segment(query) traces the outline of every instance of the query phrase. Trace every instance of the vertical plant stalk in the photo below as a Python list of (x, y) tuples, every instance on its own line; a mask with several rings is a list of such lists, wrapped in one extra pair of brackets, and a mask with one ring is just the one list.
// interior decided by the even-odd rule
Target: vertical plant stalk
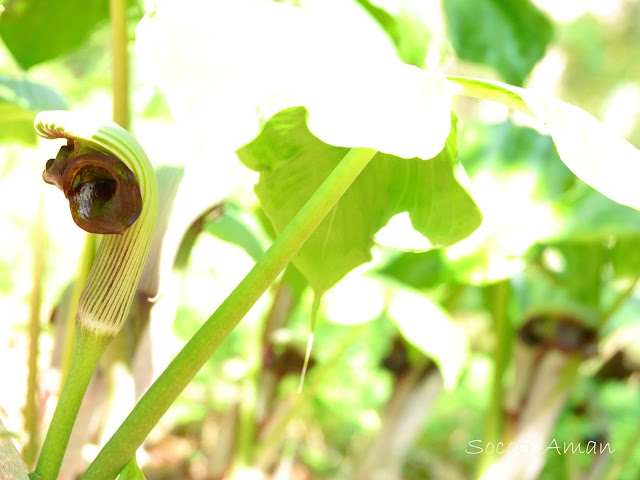
[(63, 346), (63, 351), (60, 362), (60, 386), (58, 391), (62, 390), (71, 362), (75, 340), (75, 322), (78, 304), (82, 291), (87, 279), (94, 260), (96, 247), (96, 236), (86, 233), (82, 251), (77, 268), (75, 279), (73, 283), (71, 295), (68, 300), (68, 306), (65, 320), (65, 324)]
[(38, 415), (36, 398), (38, 394), (37, 390), (40, 324), (40, 316), (42, 292), (42, 286), (44, 271), (45, 244), (44, 217), (44, 198), (41, 190), (38, 209), (32, 238), (33, 252), (33, 285), (31, 294), (29, 328), (29, 344), (27, 390), (25, 410), (25, 430), (28, 435), (28, 441), (25, 445), (22, 453), (25, 463), (32, 465), (35, 459), (38, 443)]
[(351, 480), (368, 480), (372, 478), (402, 478), (402, 468), (405, 463), (408, 453), (416, 442), (443, 388), (443, 381), (434, 364), (426, 359), (422, 358), (419, 365), (415, 365), (395, 378), (391, 396), (384, 407), (381, 426), (361, 460), (356, 464), (355, 473)]
[[(102, 363), (103, 370), (106, 374), (106, 393), (102, 423), (98, 437), (98, 445), (103, 445), (123, 419), (125, 413), (131, 409), (135, 401), (135, 386), (130, 364), (129, 349), (130, 328), (121, 329), (107, 348)], [(126, 130), (130, 130), (129, 86), (128, 69), (127, 0), (109, 0), (111, 38), (113, 62), (112, 77), (112, 91), (113, 121)]]
[(70, 201), (71, 211), (75, 222), (87, 231), (104, 234), (85, 286), (80, 297), (76, 321), (76, 338), (70, 367), (36, 467), (36, 474), (46, 480), (56, 479), (82, 399), (97, 363), (109, 342), (120, 330), (128, 314), (153, 234), (158, 210), (158, 188), (153, 169), (140, 145), (127, 131), (113, 123), (100, 125), (67, 111), (40, 112), (35, 120), (35, 129), (40, 136), (50, 139), (62, 138), (67, 140), (67, 145), (62, 147), (55, 160), (48, 161), (43, 177), (47, 182), (59, 186)]
[(99, 360), (107, 346), (109, 338), (96, 336), (84, 329), (79, 328), (76, 335), (71, 365), (58, 401), (36, 468), (36, 473), (45, 480), (56, 480), (77, 414), (90, 380)]
[(125, 421), (101, 451), (81, 478), (85, 480), (114, 478), (133, 455), (156, 424), (217, 348), (271, 284), (335, 205), (348, 188), (377, 152), (367, 148), (353, 148), (348, 153), (286, 227), (263, 256), (234, 290), (191, 339), (140, 400)]
[(112, 42), (113, 66), (113, 121), (128, 131), (130, 127), (129, 88), (128, 78), (129, 74), (127, 49), (128, 45), (127, 28), (127, 4), (126, 0), (109, 0), (110, 16), (110, 22)]
[(237, 424), (235, 430), (235, 450), (233, 456), (233, 462), (231, 478), (242, 476), (242, 470), (250, 466), (257, 428), (257, 408), (262, 349), (262, 341), (265, 319), (257, 316), (257, 318), (248, 318), (244, 321), (252, 320), (249, 324), (243, 323), (242, 327), (246, 336), (244, 344), (243, 356), (248, 365), (247, 372), (242, 380), (240, 400), (238, 410)]
[[(510, 294), (510, 287), (509, 280), (504, 280), (488, 288), (488, 295), (489, 309), (493, 319), (493, 327), (496, 337), (496, 342), (493, 354), (493, 362), (494, 366), (491, 384), (490, 399), (484, 429), (483, 442), (492, 442), (496, 445), (503, 437), (503, 428), (504, 410), (503, 406), (504, 390), (503, 385), (504, 375), (509, 363), (509, 348), (511, 343), (512, 331), (507, 312)], [(481, 477), (488, 467), (497, 459), (496, 455), (483, 455), (478, 465), (477, 477)]]
[(97, 442), (99, 446), (104, 445), (109, 438), (124, 419), (126, 413), (132, 408), (135, 401), (135, 385), (130, 363), (130, 328), (123, 328), (108, 346), (104, 355), (101, 368), (106, 380), (106, 393), (103, 403), (104, 408)]

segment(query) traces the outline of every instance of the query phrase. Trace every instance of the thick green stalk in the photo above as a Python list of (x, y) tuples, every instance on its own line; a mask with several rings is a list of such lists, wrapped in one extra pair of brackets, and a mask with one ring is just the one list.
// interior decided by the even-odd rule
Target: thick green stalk
[[(509, 280), (504, 280), (492, 286), (488, 289), (488, 306), (493, 318), (493, 328), (496, 338), (496, 342), (493, 354), (493, 370), (490, 399), (484, 427), (483, 442), (491, 442), (495, 445), (502, 440), (504, 412), (503, 403), (504, 391), (503, 387), (504, 375), (509, 363), (509, 348), (511, 344), (512, 331), (507, 312), (510, 294), (510, 287)], [(484, 455), (478, 465), (478, 478), (482, 476), (486, 469), (497, 459), (497, 455)]]
[(364, 148), (356, 148), (349, 151), (341, 162), (311, 197), (254, 267), (186, 345), (140, 400), (131, 413), (98, 455), (81, 478), (85, 480), (113, 479), (132, 456), (163, 415), (208, 359), (280, 273), (337, 202), (375, 154), (375, 150)]
[(70, 368), (60, 395), (60, 398), (46, 436), (36, 469), (36, 473), (45, 480), (56, 480), (74, 423), (83, 398), (96, 366), (109, 341), (108, 337), (100, 337), (85, 329), (79, 328), (77, 334)]
[(79, 299), (87, 279), (94, 260), (97, 240), (95, 235), (90, 234), (86, 234), (83, 248), (80, 257), (76, 272), (76, 276), (72, 288), (70, 297), (68, 299), (67, 312), (65, 316), (65, 322), (63, 346), (63, 350), (60, 362), (60, 386), (59, 391), (61, 391), (70, 366), (75, 340), (75, 322)]
[(104, 374), (106, 382), (106, 391), (103, 403), (102, 423), (99, 430), (97, 443), (99, 446), (104, 445), (109, 438), (124, 419), (127, 412), (131, 409), (135, 402), (135, 383), (131, 369), (130, 360), (130, 339), (131, 335), (130, 328), (124, 327), (114, 338), (107, 348), (102, 361), (101, 370)]

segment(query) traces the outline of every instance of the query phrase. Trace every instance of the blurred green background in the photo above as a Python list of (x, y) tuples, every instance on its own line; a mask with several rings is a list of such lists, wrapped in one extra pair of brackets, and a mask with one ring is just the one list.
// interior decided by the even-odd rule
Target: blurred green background
[[(479, 230), (453, 246), (423, 251), (425, 240), (399, 226), (379, 232), (371, 261), (357, 268), (321, 297), (309, 370), (298, 393), (313, 306), (314, 294), (301, 273), (291, 266), (214, 355), (152, 433), (138, 459), (148, 479), (279, 479), (636, 479), (640, 474), (640, 325), (636, 284), (640, 276), (640, 214), (609, 200), (577, 179), (561, 162), (543, 126), (494, 103), (463, 98), (453, 105), (459, 120), (459, 159), (470, 180), (470, 191), (484, 218)], [(39, 339), (36, 446), (51, 416), (68, 347), (65, 337), (74, 283), (82, 270), (85, 235), (73, 224), (63, 195), (41, 181), (41, 171), (60, 145), (37, 141), (32, 125), (35, 112), (48, 109), (69, 109), (109, 120), (114, 96), (108, 1), (5, 0), (0, 22), (0, 313), (0, 415), (21, 449), (30, 439), (23, 418), (27, 389), (30, 316), (42, 327)], [(137, 25), (156, 3), (129, 1), (127, 11), (131, 128), (155, 165), (162, 190), (161, 224), (128, 326), (92, 383), (61, 476), (75, 479), (147, 386), (252, 266), (275, 236), (252, 188), (259, 176), (242, 165), (224, 143), (225, 131), (197, 137), (184, 115), (198, 117), (199, 101), (178, 112), (172, 92), (149, 64), (163, 54), (159, 46), (139, 45)], [(334, 20), (327, 30), (345, 28), (355, 37), (376, 38), (406, 63), (446, 73), (496, 79), (566, 100), (590, 112), (634, 145), (640, 145), (640, 1), (499, 0), (293, 0), (284, 2)], [(230, 41), (222, 52), (207, 51), (206, 42), (217, 34), (196, 2), (162, 2), (162, 8), (177, 10), (175, 30), (185, 14), (202, 27), (188, 41), (202, 46), (192, 65), (207, 64), (221, 76), (247, 52)], [(491, 451), (500, 442), (516, 446), (511, 453)], [(257, 21), (247, 1), (246, 20)], [(211, 2), (223, 13), (227, 2)]]

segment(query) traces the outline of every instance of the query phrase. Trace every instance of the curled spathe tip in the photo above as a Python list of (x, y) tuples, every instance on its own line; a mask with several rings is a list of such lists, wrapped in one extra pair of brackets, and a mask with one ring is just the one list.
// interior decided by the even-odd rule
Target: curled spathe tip
[(70, 210), (75, 223), (85, 231), (97, 234), (122, 234), (137, 220), (142, 210), (142, 198), (139, 186), (134, 173), (119, 159), (97, 151), (77, 141), (67, 137), (68, 143), (60, 149), (56, 158), (49, 160), (43, 173), (44, 181), (61, 189), (69, 201)]

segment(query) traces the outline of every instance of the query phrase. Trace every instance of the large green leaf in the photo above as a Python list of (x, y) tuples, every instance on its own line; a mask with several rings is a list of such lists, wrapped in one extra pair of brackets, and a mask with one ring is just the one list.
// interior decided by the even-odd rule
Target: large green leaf
[[(489, 283), (511, 277), (525, 266), (524, 256), (528, 249), (537, 242), (554, 235), (562, 228), (563, 222), (553, 204), (569, 190), (577, 180), (558, 158), (551, 140), (531, 129), (518, 127), (508, 122), (495, 125), (466, 125), (461, 136), (460, 147), (460, 159), (472, 179), (474, 196), (483, 211), (483, 223), (470, 237), (442, 252), (447, 261), (445, 270), (449, 279), (476, 284)], [(445, 278), (441, 270), (436, 278)]]
[(356, 0), (380, 25), (389, 36), (393, 42), (399, 57), (406, 63), (423, 68), (427, 63), (427, 56), (429, 56), (429, 66), (433, 67), (433, 63), (441, 62), (447, 51), (445, 44), (446, 40), (443, 35), (438, 35), (443, 29), (439, 7), (436, 2), (426, 2), (422, 0), (402, 0), (384, 1)]
[(424, 290), (433, 288), (446, 281), (450, 280), (447, 276), (449, 273), (447, 269), (448, 265), (446, 261), (442, 250), (437, 249), (424, 252), (403, 252), (391, 260), (376, 272), (383, 276), (393, 278), (402, 284), (407, 285), (416, 290)]
[(26, 69), (38, 63), (51, 59), (80, 47), (88, 37), (95, 24), (108, 17), (108, 0), (98, 0), (88, 1), (82, 0), (14, 0), (7, 3), (0, 24), (0, 35), (8, 48), (21, 66)]
[(141, 22), (136, 37), (141, 59), (148, 62), (140, 68), (148, 71), (166, 96), (174, 118), (184, 126), (190, 141), (205, 142), (235, 150), (253, 140), (269, 117), (286, 108), (305, 105), (309, 113), (308, 129), (324, 142), (341, 147), (367, 147), (405, 158), (431, 158), (441, 151), (450, 128), (450, 97), (444, 77), (400, 62), (389, 40), (362, 9), (350, 15), (348, 21), (321, 8), (299, 8), (270, 1), (248, 0), (188, 0), (178, 9), (162, 4)]
[[(530, 250), (536, 243), (573, 244), (580, 242), (585, 244), (602, 245), (611, 239), (639, 239), (640, 217), (635, 210), (612, 201), (577, 179), (559, 159), (551, 139), (529, 128), (522, 128), (507, 122), (495, 125), (466, 124), (460, 136), (460, 153), (459, 158), (472, 180), (474, 197), (483, 210), (483, 223), (472, 235), (447, 249), (418, 253), (404, 253), (385, 266), (382, 272), (416, 288), (431, 288), (439, 284), (454, 281), (477, 284), (489, 283), (511, 277), (522, 270), (530, 261)], [(631, 267), (627, 271), (639, 272)]]
[[(456, 175), (457, 131), (453, 128), (443, 152), (428, 161), (417, 158), (403, 159), (379, 152), (294, 258), (294, 263), (318, 292), (326, 290), (353, 268), (369, 260), (374, 234), (388, 222), (391, 217), (401, 212), (408, 212), (413, 227), (425, 236), (433, 246), (449, 245), (465, 237), (479, 226), (481, 219), (480, 213), (467, 191), (461, 186)], [(326, 144), (311, 134), (305, 123), (306, 111), (299, 107), (280, 112), (269, 121), (258, 138), (238, 151), (239, 158), (249, 167), (262, 173), (256, 191), (264, 210), (278, 231), (282, 230), (347, 152), (347, 149)]]
[(449, 37), (459, 57), (464, 60), (483, 63), (496, 69), (507, 82), (521, 85), (535, 64), (541, 59), (552, 36), (552, 26), (549, 20), (527, 0), (444, 0), (444, 8), (449, 29)]
[(223, 214), (218, 218), (212, 221), (206, 222), (203, 228), (204, 231), (222, 240), (236, 245), (243, 249), (257, 262), (264, 253), (265, 249), (263, 240), (257, 233), (254, 226), (250, 226), (248, 220), (241, 210), (235, 204), (227, 204), (224, 208)]
[(0, 74), (0, 141), (17, 141), (28, 144), (33, 144), (36, 140), (36, 135), (33, 126), (33, 121), (37, 112), (43, 110), (62, 109), (66, 108), (64, 99), (57, 93), (47, 86), (23, 80), (17, 80)]
[[(165, 95), (176, 120), (185, 127), (182, 142), (206, 144), (208, 148), (239, 148), (249, 143), (264, 129), (256, 141), (238, 152), (247, 166), (263, 173), (256, 189), (263, 207), (278, 231), (284, 227), (346, 153), (346, 147), (368, 147), (381, 151), (295, 259), (295, 263), (319, 291), (330, 287), (350, 269), (368, 260), (374, 235), (395, 214), (408, 211), (413, 225), (435, 245), (450, 244), (469, 234), (480, 223), (480, 213), (454, 174), (456, 150), (454, 132), (443, 151), (451, 127), (450, 94), (444, 77), (400, 63), (388, 39), (361, 9), (349, 14), (349, 22), (322, 9), (321, 2), (302, 2), (315, 8), (301, 8), (259, 0), (213, 1), (191, 0), (177, 10), (161, 5), (144, 19), (136, 34), (138, 48)], [(188, 162), (202, 162), (210, 159), (186, 156)]]
[(450, 81), (458, 86), (460, 94), (493, 100), (532, 115), (546, 125), (562, 160), (577, 177), (606, 196), (619, 203), (640, 210), (640, 196), (637, 185), (640, 174), (640, 151), (628, 142), (617, 136), (603, 124), (581, 109), (556, 99), (544, 97), (526, 89), (487, 80), (459, 77), (449, 77)]

